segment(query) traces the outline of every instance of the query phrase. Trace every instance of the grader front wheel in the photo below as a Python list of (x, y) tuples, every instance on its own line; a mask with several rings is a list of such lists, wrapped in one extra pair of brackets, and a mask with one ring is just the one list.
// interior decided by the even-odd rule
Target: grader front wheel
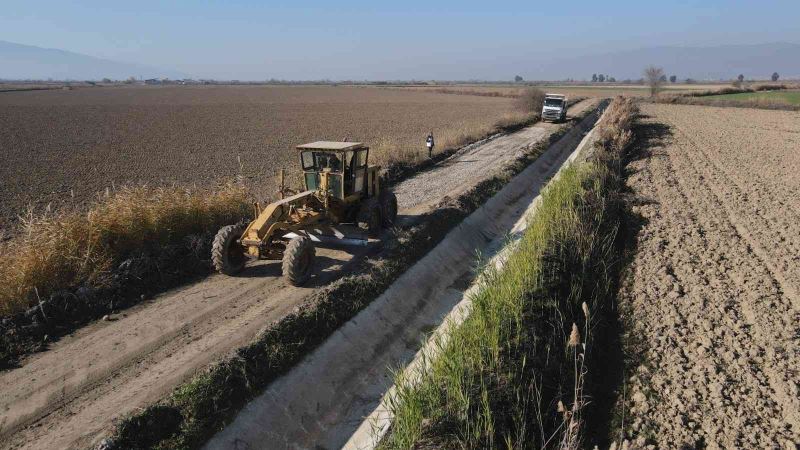
[(213, 242), (211, 256), (212, 263), (217, 272), (228, 275), (232, 275), (241, 271), (244, 267), (246, 261), (245, 250), (243, 246), (237, 242), (244, 230), (243, 225), (228, 225), (219, 230)]
[(300, 286), (306, 282), (310, 277), (313, 271), (315, 255), (315, 249), (310, 239), (304, 236), (300, 236), (290, 240), (284, 252), (282, 266), (283, 275), (287, 278), (290, 283), (295, 286)]

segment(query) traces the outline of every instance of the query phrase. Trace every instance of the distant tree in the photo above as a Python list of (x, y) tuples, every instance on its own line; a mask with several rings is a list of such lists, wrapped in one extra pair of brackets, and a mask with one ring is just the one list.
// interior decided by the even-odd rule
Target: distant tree
[(523, 79), (520, 75), (516, 75), (514, 78), (514, 81), (518, 83), (523, 81)]
[(593, 74), (592, 77), (592, 82), (597, 82), (598, 80), (598, 76), (597, 74)]
[(600, 73), (597, 77), (597, 81), (602, 83), (603, 82), (605, 81), (605, 75), (601, 74)]
[(684, 84), (696, 84), (696, 80), (695, 80), (691, 78), (686, 78), (684, 82), (686, 83)]
[(112, 80), (108, 78), (104, 78), (100, 81), (102, 81), (102, 83), (107, 83), (105, 84), (112, 83)]
[(669, 81), (672, 83), (676, 83), (677, 79), (677, 77), (676, 75), (672, 75), (671, 77), (670, 75)]
[(136, 81), (136, 79), (133, 75), (123, 82), (126, 84), (134, 84)]
[(779, 77), (779, 74), (776, 72), (774, 72), (771, 77), (771, 80), (774, 82), (778, 81)]
[(743, 74), (739, 74), (737, 78), (737, 80), (741, 83), (743, 82), (745, 78)]
[(607, 81), (610, 82), (616, 82), (616, 81), (615, 77), (608, 77)]
[(646, 82), (650, 89), (651, 96), (656, 96), (661, 88), (661, 87), (666, 80), (666, 77), (662, 68), (650, 65), (643, 72), (645, 82)]

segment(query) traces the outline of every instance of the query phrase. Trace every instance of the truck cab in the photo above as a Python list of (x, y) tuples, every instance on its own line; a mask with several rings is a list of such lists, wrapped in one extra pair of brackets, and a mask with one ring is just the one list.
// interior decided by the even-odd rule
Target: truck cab
[(567, 104), (567, 98), (565, 95), (557, 94), (545, 94), (541, 116), (543, 121), (548, 121), (557, 122), (566, 120)]

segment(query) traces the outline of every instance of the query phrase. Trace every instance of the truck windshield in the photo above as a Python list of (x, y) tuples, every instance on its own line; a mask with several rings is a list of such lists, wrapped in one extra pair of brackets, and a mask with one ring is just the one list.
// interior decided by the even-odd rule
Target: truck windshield
[(545, 107), (546, 106), (557, 107), (561, 107), (563, 103), (561, 102), (564, 102), (560, 99), (550, 98), (546, 98), (544, 102)]

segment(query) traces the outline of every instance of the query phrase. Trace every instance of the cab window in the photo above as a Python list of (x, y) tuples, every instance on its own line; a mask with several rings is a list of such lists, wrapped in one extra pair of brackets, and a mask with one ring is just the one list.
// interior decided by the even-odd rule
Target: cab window
[(361, 150), (357, 152), (356, 153), (357, 160), (356, 165), (357, 167), (361, 167), (366, 166), (367, 162), (367, 158), (368, 152), (367, 150)]
[(321, 171), (324, 169), (329, 169), (333, 172), (341, 172), (343, 168), (343, 163), (340, 159), (340, 155), (330, 152), (323, 152), (307, 151), (301, 153), (301, 160), (304, 171)]

